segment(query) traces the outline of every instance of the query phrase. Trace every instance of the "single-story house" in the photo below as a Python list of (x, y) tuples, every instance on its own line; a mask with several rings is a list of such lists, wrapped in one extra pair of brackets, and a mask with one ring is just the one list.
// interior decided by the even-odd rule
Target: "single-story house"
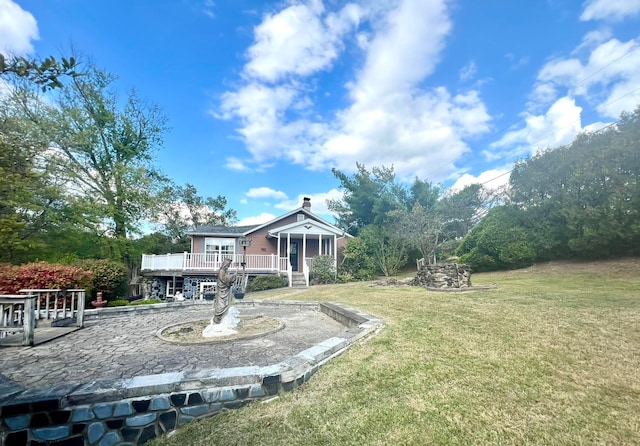
[(268, 274), (280, 274), (286, 276), (289, 286), (308, 286), (310, 267), (316, 255), (332, 255), (336, 263), (341, 261), (341, 254), (349, 234), (312, 213), (310, 199), (305, 197), (300, 207), (264, 224), (247, 226), (209, 226), (197, 228), (189, 233), (191, 237), (191, 252), (160, 255), (142, 255), (141, 272), (149, 284), (145, 293), (148, 297), (169, 298), (179, 296), (189, 299), (201, 299), (205, 293), (215, 290), (217, 274), (224, 258), (232, 258), (231, 271), (237, 273), (246, 272), (246, 277)]

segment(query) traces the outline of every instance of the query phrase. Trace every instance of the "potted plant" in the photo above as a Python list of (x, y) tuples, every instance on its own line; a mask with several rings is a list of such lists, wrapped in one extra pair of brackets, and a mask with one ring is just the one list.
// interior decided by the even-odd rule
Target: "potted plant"
[(232, 288), (232, 293), (236, 299), (240, 300), (244, 298), (245, 293), (241, 286), (239, 285), (234, 285)]

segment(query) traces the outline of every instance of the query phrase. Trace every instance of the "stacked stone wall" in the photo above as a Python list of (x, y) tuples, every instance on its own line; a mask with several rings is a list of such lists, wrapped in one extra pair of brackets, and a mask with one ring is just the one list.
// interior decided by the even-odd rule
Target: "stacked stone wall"
[(237, 408), (253, 400), (276, 394), (282, 390), (289, 390), (310, 377), (311, 373), (291, 383), (281, 383), (280, 376), (265, 377), (262, 384), (257, 384), (158, 394), (112, 401), (102, 401), (99, 394), (84, 398), (83, 404), (75, 404), (72, 396), (67, 398), (54, 395), (31, 398), (1, 407), (1, 416), (4, 429), (0, 428), (0, 438), (5, 446), (37, 444), (94, 445), (104, 446), (130, 444), (142, 444), (148, 440), (196, 419), (214, 415), (222, 411)]
[(412, 284), (416, 286), (423, 286), (428, 288), (441, 289), (461, 289), (471, 287), (471, 265), (451, 263), (445, 263), (434, 265), (423, 265), (418, 271), (414, 279)]

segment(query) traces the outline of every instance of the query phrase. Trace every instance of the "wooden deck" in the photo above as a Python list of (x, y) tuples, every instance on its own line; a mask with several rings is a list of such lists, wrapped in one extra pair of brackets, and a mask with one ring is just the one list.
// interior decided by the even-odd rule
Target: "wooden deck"
[[(80, 327), (74, 326), (70, 327), (48, 327), (36, 328), (34, 332), (34, 346), (44, 343), (80, 329)], [(1, 338), (0, 339), (0, 348), (5, 347), (23, 347), (22, 343), (23, 339), (22, 333), (18, 333)]]

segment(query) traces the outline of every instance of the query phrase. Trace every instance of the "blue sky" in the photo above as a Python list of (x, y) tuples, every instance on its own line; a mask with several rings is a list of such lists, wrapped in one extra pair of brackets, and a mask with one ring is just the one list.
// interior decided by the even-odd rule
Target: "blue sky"
[(42, 56), (68, 53), (71, 45), (102, 67), (119, 76), (118, 86), (123, 95), (134, 86), (146, 100), (159, 105), (168, 118), (170, 129), (157, 156), (159, 166), (179, 184), (191, 183), (205, 196), (225, 195), (243, 224), (264, 222), (301, 205), (303, 195), (312, 198), (312, 210), (330, 220), (324, 200), (341, 197), (331, 167), (351, 174), (359, 161), (368, 167), (393, 165), (399, 179), (411, 182), (415, 176), (455, 188), (478, 181), (494, 187), (506, 181), (513, 163), (543, 148), (567, 144), (581, 131), (597, 129), (616, 120), (622, 111), (635, 109), (640, 102), (640, 0), (457, 0), (311, 0), (301, 1), (196, 0), (0, 0), (0, 52)]

